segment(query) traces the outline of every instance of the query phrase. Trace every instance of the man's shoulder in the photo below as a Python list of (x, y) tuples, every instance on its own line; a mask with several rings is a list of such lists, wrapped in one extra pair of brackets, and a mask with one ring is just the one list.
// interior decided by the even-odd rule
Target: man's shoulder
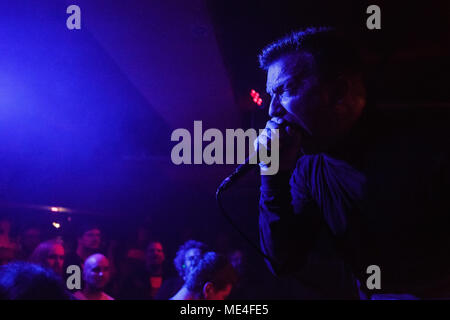
[(294, 175), (304, 175), (310, 173), (312, 170), (317, 168), (323, 160), (324, 155), (321, 153), (317, 153), (319, 154), (311, 154), (303, 155), (297, 160), (296, 167), (294, 171)]
[(317, 170), (319, 170), (323, 155), (319, 154), (310, 154), (301, 156), (297, 161), (296, 166), (293, 172), (291, 177), (290, 182), (291, 187), (296, 185), (297, 186), (309, 186), (312, 177), (316, 174)]

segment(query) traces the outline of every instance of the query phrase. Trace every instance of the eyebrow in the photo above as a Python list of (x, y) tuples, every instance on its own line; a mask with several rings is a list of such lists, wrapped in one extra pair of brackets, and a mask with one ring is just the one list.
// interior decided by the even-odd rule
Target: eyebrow
[[(278, 91), (281, 87), (296, 81), (300, 78), (303, 78), (307, 76), (307, 73), (302, 70), (293, 76), (288, 78), (287, 80), (283, 81), (276, 86), (273, 91), (274, 92)], [(271, 93), (270, 88), (266, 87), (266, 92), (270, 95)]]
[(271, 88), (266, 88), (266, 92), (270, 95), (273, 93), (274, 93), (280, 90), (280, 88), (286, 84), (286, 83), (290, 81), (290, 79), (289, 79), (287, 80), (286, 80), (280, 83), (276, 86), (272, 88), (272, 90), (269, 89)]

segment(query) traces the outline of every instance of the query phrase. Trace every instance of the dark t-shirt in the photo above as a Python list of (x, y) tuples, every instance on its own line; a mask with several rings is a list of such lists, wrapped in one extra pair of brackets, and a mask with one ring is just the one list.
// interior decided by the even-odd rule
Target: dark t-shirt
[(262, 249), (274, 260), (270, 266), (275, 273), (295, 274), (302, 283), (308, 283), (320, 292), (327, 292), (332, 284), (336, 289), (336, 293), (352, 285), (352, 274), (362, 282), (361, 289), (366, 290), (367, 266), (376, 265), (381, 268), (381, 290), (371, 291), (367, 293), (410, 293), (422, 297), (438, 297), (447, 296), (449, 292), (448, 282), (450, 267), (450, 234), (448, 230), (450, 219), (450, 206), (449, 202), (450, 180), (449, 134), (448, 125), (450, 119), (448, 111), (415, 109), (386, 112), (370, 110), (366, 111), (348, 137), (324, 152), (304, 155), (299, 160), (292, 176), (281, 173), (274, 176), (262, 176), (260, 207), (260, 228)]

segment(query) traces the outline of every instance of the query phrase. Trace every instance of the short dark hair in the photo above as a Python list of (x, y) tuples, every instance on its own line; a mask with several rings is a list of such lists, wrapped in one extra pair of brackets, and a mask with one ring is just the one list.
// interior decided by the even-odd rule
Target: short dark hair
[(202, 254), (207, 251), (207, 245), (201, 242), (193, 240), (189, 240), (183, 244), (179, 249), (176, 254), (176, 256), (174, 260), (174, 264), (177, 271), (179, 275), (183, 278), (185, 275), (185, 257), (187, 252), (192, 249), (198, 249), (200, 250)]
[(5, 300), (69, 300), (74, 299), (68, 291), (67, 291), (61, 278), (56, 275), (52, 271), (35, 264), (23, 262), (15, 262), (0, 267), (0, 299)]
[(345, 36), (332, 27), (311, 27), (304, 30), (296, 31), (292, 32), (286, 36), (270, 44), (263, 49), (259, 56), (259, 62), (262, 69), (267, 70), (271, 64), (275, 62), (283, 56), (291, 53), (300, 52), (305, 52), (309, 53), (313, 56), (320, 76), (325, 79), (329, 79), (343, 73), (355, 73), (361, 71), (362, 67), (361, 58), (358, 50), (350, 40)]
[(212, 252), (207, 252), (199, 262), (198, 264), (188, 276), (185, 284), (188, 290), (197, 294), (202, 294), (203, 286), (208, 282), (213, 283), (215, 290), (222, 290), (229, 284), (236, 284), (238, 277), (236, 272), (226, 256)]
[(84, 236), (85, 233), (91, 230), (97, 230), (102, 231), (99, 225), (95, 223), (89, 222), (83, 222), (83, 223), (79, 225), (76, 229), (76, 235), (77, 239), (78, 239)]

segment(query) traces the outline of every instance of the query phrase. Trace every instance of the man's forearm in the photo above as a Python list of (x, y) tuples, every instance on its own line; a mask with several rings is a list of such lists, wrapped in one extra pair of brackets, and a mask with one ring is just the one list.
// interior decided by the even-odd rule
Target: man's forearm
[[(281, 172), (276, 175), (270, 176), (261, 176), (261, 187), (260, 210), (259, 222), (260, 230), (260, 240), (262, 249), (273, 261), (269, 265), (275, 274), (280, 274), (289, 273), (296, 270), (305, 263), (308, 250), (314, 235), (314, 231), (311, 225), (310, 216), (309, 212), (295, 212), (292, 203), (291, 187), (289, 183), (290, 179), (290, 174)], [(310, 210), (307, 205), (302, 211)]]

